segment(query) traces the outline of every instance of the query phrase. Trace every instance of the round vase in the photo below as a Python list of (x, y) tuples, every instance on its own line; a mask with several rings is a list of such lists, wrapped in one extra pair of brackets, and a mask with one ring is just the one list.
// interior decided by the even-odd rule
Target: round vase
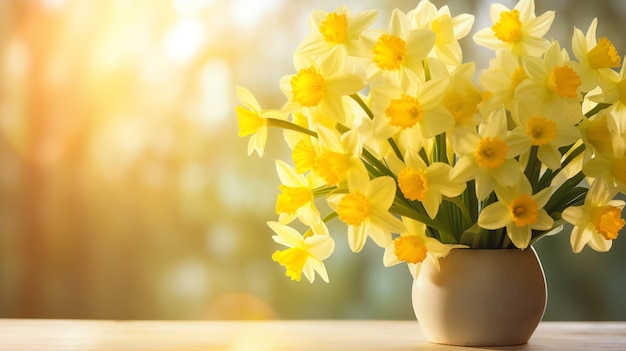
[(413, 308), (422, 331), (429, 341), (435, 343), (465, 346), (500, 346), (526, 344), (542, 318), (546, 308), (547, 292), (544, 271), (533, 247), (524, 250), (512, 249), (483, 250), (479, 249), (453, 249), (448, 256), (439, 260), (440, 270), (435, 267), (431, 260), (424, 260), (418, 278), (413, 282), (412, 293)]

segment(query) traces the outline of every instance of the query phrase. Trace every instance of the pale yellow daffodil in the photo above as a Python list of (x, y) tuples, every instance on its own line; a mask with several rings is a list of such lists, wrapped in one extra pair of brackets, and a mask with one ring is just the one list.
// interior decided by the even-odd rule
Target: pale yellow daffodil
[(315, 204), (313, 191), (326, 183), (312, 172), (307, 173), (306, 176), (298, 173), (290, 166), (282, 161), (276, 160), (276, 168), (281, 184), (278, 188), (282, 191), (278, 196), (276, 203), (276, 211), (280, 216), (279, 222), (285, 224), (289, 223), (297, 217), (305, 224), (311, 226), (320, 221), (320, 214)]
[(237, 86), (236, 95), (243, 106), (237, 106), (236, 111), (239, 124), (239, 136), (242, 137), (250, 135), (248, 146), (248, 155), (252, 154), (255, 150), (261, 158), (263, 155), (268, 133), (267, 122), (267, 118), (283, 119), (287, 119), (287, 114), (276, 110), (263, 110), (254, 96), (249, 90), (241, 86)]
[(442, 196), (446, 196), (451, 198), (457, 196), (463, 192), (466, 187), (466, 183), (461, 181), (454, 181), (450, 179), (450, 173), (452, 168), (449, 164), (441, 162), (434, 162), (427, 166), (420, 156), (414, 152), (409, 150), (404, 157), (404, 165), (399, 159), (389, 158), (388, 162), (392, 171), (398, 176), (398, 185), (404, 197), (412, 201), (416, 200), (421, 202), (429, 216), (434, 219), (438, 213), (442, 200)]
[(410, 30), (410, 20), (404, 12), (396, 8), (392, 13), (388, 31), (374, 30), (366, 31), (362, 37), (366, 46), (370, 51), (370, 63), (367, 68), (367, 76), (369, 81), (377, 81), (391, 79), (398, 82), (407, 79), (425, 81), (425, 75), (422, 62), (429, 54), (436, 40), (433, 30), (415, 29)]
[(389, 211), (396, 195), (396, 183), (392, 177), (386, 176), (370, 179), (367, 173), (359, 172), (350, 172), (348, 176), (348, 194), (333, 194), (328, 196), (328, 203), (337, 214), (340, 220), (348, 226), (348, 242), (352, 252), (360, 252), (369, 236), (379, 247), (386, 247), (392, 242), (392, 232), (397, 233), (404, 231), (403, 223)]
[(582, 79), (581, 91), (588, 92), (605, 81), (608, 81), (617, 73), (610, 68), (620, 67), (621, 59), (613, 43), (607, 37), (601, 37), (598, 41), (596, 38), (597, 18), (593, 18), (586, 35), (579, 28), (574, 28), (572, 40), (572, 52), (581, 65), (581, 81)]
[(502, 49), (506, 49), (518, 57), (528, 55), (539, 56), (548, 46), (550, 42), (542, 37), (547, 33), (554, 19), (555, 14), (554, 11), (548, 11), (538, 16), (535, 15), (535, 7), (534, 0), (521, 0), (511, 9), (497, 2), (490, 5), (490, 16), (493, 26), (479, 31), (473, 36), (474, 41), (479, 45), (495, 50)]
[(612, 141), (611, 146), (613, 151), (600, 154), (588, 161), (583, 166), (583, 173), (589, 177), (603, 180), (611, 187), (619, 189), (620, 192), (626, 193), (626, 133), (622, 135), (615, 134), (611, 136)]
[[(518, 127), (513, 132), (518, 132), (529, 138), (531, 145), (537, 147), (537, 158), (549, 169), (557, 169), (561, 167), (561, 162), (562, 156), (558, 149), (562, 147), (572, 145), (581, 139), (581, 134), (578, 128), (565, 119), (565, 117), (560, 110), (555, 110), (555, 104), (545, 105), (540, 101), (533, 99), (527, 99), (519, 104), (518, 109), (518, 113), (515, 119)], [(520, 163), (525, 166), (531, 152), (529, 148), (520, 158)]]
[[(483, 98), (481, 91), (473, 82), (473, 78), (475, 71), (475, 67), (473, 63), (457, 65), (453, 71), (444, 75), (448, 77), (449, 83), (440, 103), (448, 110), (453, 117), (455, 122), (453, 128), (464, 127), (474, 128), (480, 123), (479, 112), (479, 107)], [(432, 68), (437, 66), (433, 65), (434, 60), (429, 60), (429, 65), (433, 79), (437, 79), (440, 75), (434, 73)]]
[(455, 120), (450, 111), (440, 104), (448, 85), (449, 80), (443, 78), (420, 84), (406, 80), (402, 86), (382, 85), (371, 89), (372, 110), (374, 114), (373, 127), (377, 134), (376, 137), (381, 140), (385, 140), (390, 137), (397, 137), (400, 144), (409, 149), (417, 151), (424, 145), (427, 140), (451, 128), (455, 124)]
[(469, 33), (474, 22), (474, 16), (469, 14), (462, 14), (453, 17), (450, 12), (449, 7), (445, 5), (438, 9), (433, 3), (428, 0), (421, 0), (415, 8), (407, 13), (407, 17), (411, 20), (412, 29), (425, 29), (432, 30), (435, 34), (436, 40), (430, 56), (437, 58), (447, 65), (456, 66), (462, 64), (462, 51), (458, 41), (464, 37)]
[(288, 276), (293, 280), (299, 281), (303, 272), (308, 280), (313, 283), (315, 279), (315, 272), (326, 282), (330, 281), (323, 261), (333, 253), (335, 245), (333, 240), (324, 224), (320, 223), (310, 229), (310, 235), (302, 236), (298, 231), (291, 227), (275, 222), (267, 222), (268, 226), (277, 234), (272, 237), (274, 241), (287, 247), (287, 249), (275, 251), (271, 258), (286, 268), (286, 276)]
[(618, 75), (611, 79), (603, 83), (601, 93), (595, 94), (590, 94), (589, 99), (595, 102), (610, 104), (612, 105), (606, 109), (614, 120), (617, 127), (617, 131), (620, 135), (626, 133), (626, 61), (624, 59)]
[(423, 223), (404, 217), (402, 219), (406, 229), (400, 236), (395, 238), (390, 245), (385, 248), (383, 259), (383, 263), (385, 267), (390, 267), (405, 262), (408, 267), (410, 272), (414, 279), (418, 277), (422, 263), (426, 259), (430, 259), (438, 270), (440, 268), (439, 259), (446, 257), (452, 249), (468, 248), (464, 245), (452, 244), (443, 244), (434, 238), (426, 236), (426, 227)]
[(289, 100), (283, 107), (282, 111), (292, 113), (303, 109), (312, 114), (318, 113), (336, 122), (342, 123), (345, 119), (342, 101), (343, 97), (359, 92), (365, 85), (363, 79), (360, 75), (349, 73), (344, 70), (345, 63), (341, 56), (332, 52), (316, 60), (305, 56), (295, 56), (294, 61), (297, 74), (284, 76), (280, 81), (280, 87)]
[(561, 49), (558, 42), (553, 42), (542, 58), (527, 56), (522, 60), (525, 71), (529, 78), (521, 82), (515, 92), (515, 98), (520, 100), (527, 99), (538, 99), (545, 104), (554, 105), (553, 109), (559, 111), (571, 125), (581, 121), (583, 115), (580, 104), (582, 100), (581, 89), (582, 82), (580, 76), (581, 69), (579, 64), (570, 60), (567, 52)]
[(499, 108), (493, 112), (486, 123), (481, 124), (478, 134), (474, 129), (456, 129), (452, 135), (452, 144), (459, 158), (450, 175), (452, 181), (468, 181), (475, 178), (476, 197), (480, 200), (485, 199), (494, 189), (495, 184), (512, 185), (519, 181), (521, 174), (520, 164), (514, 159), (530, 147), (530, 139), (518, 133), (508, 133), (507, 128), (507, 117), (503, 108)]
[(488, 115), (496, 109), (503, 105), (510, 111), (514, 111), (516, 107), (517, 101), (515, 98), (515, 92), (520, 83), (528, 78), (523, 66), (520, 64), (519, 59), (508, 50), (500, 50), (496, 52), (495, 58), (490, 60), (489, 67), (480, 76), (480, 82), (482, 89), (489, 93), (489, 98), (482, 103), (481, 112)]
[(335, 185), (346, 180), (347, 176), (350, 171), (355, 170), (362, 172), (366, 171), (364, 164), (360, 158), (362, 147), (358, 132), (354, 130), (341, 134), (337, 130), (332, 130), (322, 126), (317, 126), (317, 138), (311, 137), (302, 138), (292, 148), (292, 157), (295, 169), (298, 173), (303, 174), (312, 170), (317, 177), (324, 179), (327, 185)]
[(523, 249), (527, 248), (532, 237), (532, 230), (548, 230), (553, 228), (554, 221), (543, 208), (551, 196), (552, 188), (548, 187), (540, 191), (536, 194), (532, 194), (532, 187), (526, 177), (522, 176), (519, 183), (509, 187), (497, 186), (495, 190), (498, 198), (497, 202), (491, 204), (482, 210), (478, 219), (478, 225), (484, 229), (493, 230), (505, 228), (508, 236), (513, 244), (519, 249)]
[(296, 51), (297, 54), (315, 57), (326, 55), (330, 51), (339, 51), (339, 56), (344, 56), (346, 60), (352, 57), (362, 56), (364, 50), (362, 41), (360, 37), (362, 33), (368, 29), (375, 20), (377, 15), (377, 10), (370, 10), (352, 15), (350, 9), (345, 5), (341, 5), (334, 12), (329, 12), (318, 9), (313, 11), (309, 20), (310, 34), (303, 39)]
[(612, 200), (615, 191), (608, 187), (604, 181), (599, 180), (592, 183), (587, 194), (583, 205), (566, 208), (562, 213), (562, 218), (568, 222), (574, 225), (570, 238), (570, 242), (573, 252), (578, 253), (588, 244), (592, 249), (601, 252), (606, 252), (611, 248), (613, 240), (617, 238), (620, 230), (624, 227), (626, 221), (620, 216), (626, 202), (619, 200)]

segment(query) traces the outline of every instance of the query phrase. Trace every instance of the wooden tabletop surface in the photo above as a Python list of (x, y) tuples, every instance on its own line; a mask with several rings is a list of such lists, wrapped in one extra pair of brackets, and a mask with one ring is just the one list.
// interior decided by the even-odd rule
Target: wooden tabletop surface
[(463, 350), (626, 350), (626, 322), (542, 322), (527, 345), (491, 348), (470, 348), (431, 344), (423, 336), (416, 321), (374, 321), (352, 320), (327, 321), (145, 321), (61, 320), (31, 319), (0, 319), (0, 350), (7, 351), (38, 350), (99, 351), (150, 350), (231, 350), (235, 351), (304, 350)]

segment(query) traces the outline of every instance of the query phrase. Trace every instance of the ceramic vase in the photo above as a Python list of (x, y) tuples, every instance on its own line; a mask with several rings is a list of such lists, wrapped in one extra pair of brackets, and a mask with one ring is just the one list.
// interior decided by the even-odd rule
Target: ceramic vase
[(435, 343), (465, 346), (496, 346), (515, 345), (527, 343), (543, 316), (546, 307), (547, 293), (545, 277), (541, 263), (534, 249), (531, 247), (524, 250), (514, 249), (496, 249), (492, 250), (470, 249), (458, 249), (451, 251), (447, 257), (439, 260), (440, 267), (438, 271), (431, 260), (425, 260), (418, 278), (414, 281), (412, 291), (412, 300), (415, 313), (422, 331), (429, 341)]

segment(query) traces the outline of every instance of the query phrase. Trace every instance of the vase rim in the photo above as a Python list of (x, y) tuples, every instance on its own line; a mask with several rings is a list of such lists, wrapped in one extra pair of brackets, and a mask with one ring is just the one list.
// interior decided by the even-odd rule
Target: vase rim
[(528, 247), (524, 249), (514, 248), (465, 248), (455, 249), (452, 251), (518, 251), (523, 252), (529, 250), (533, 250), (535, 249), (531, 246)]

